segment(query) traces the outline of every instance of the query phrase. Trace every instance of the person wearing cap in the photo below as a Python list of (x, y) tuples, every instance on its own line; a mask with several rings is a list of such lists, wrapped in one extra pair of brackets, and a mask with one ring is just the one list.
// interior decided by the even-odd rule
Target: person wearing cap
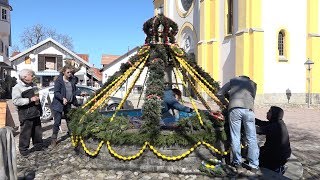
[(264, 167), (282, 174), (284, 173), (284, 167), (283, 167), (288, 160), (291, 154), (291, 150), (288, 131), (286, 125), (283, 120), (284, 112), (282, 108), (275, 106), (271, 106), (268, 112), (266, 117), (268, 121), (261, 121), (260, 119), (256, 119), (257, 130), (257, 134), (266, 135), (266, 140), (264, 144), (260, 149), (260, 154), (259, 159), (260, 163), (260, 167)]

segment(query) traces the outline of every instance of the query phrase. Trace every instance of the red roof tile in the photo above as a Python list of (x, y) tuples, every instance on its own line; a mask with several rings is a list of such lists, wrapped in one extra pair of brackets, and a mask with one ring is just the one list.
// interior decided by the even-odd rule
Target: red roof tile
[(77, 55), (87, 62), (89, 62), (89, 55), (87, 54), (77, 54)]
[(113, 55), (103, 54), (101, 60), (101, 64), (104, 66), (109, 64), (121, 56), (117, 55)]
[[(102, 81), (102, 71), (101, 73), (99, 68), (96, 68), (92, 67), (94, 68), (90, 68), (93, 69), (94, 73), (94, 77), (97, 78), (98, 81)], [(87, 72), (90, 74), (90, 71)]]
[(11, 56), (12, 57), (20, 53), (20, 52), (15, 51), (15, 52), (12, 53)]

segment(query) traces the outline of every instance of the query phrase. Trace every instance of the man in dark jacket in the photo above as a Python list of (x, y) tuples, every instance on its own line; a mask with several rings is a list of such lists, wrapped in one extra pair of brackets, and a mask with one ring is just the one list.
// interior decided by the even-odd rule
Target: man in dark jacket
[(64, 113), (66, 120), (66, 121), (68, 128), (68, 134), (70, 134), (69, 122), (70, 120), (67, 116), (67, 115), (71, 109), (71, 105), (78, 106), (78, 104), (76, 98), (76, 88), (75, 81), (73, 81), (72, 71), (72, 67), (70, 66), (64, 66), (54, 84), (54, 95), (53, 100), (51, 106), (53, 110), (54, 119), (53, 132), (51, 139), (52, 139), (51, 144), (52, 147), (55, 147), (57, 143), (57, 138), (59, 129), (61, 122), (62, 117), (62, 113)]
[(12, 93), (12, 98), (13, 104), (17, 107), (20, 124), (19, 146), (19, 150), (21, 155), (25, 156), (29, 154), (29, 148), (30, 140), (32, 137), (32, 142), (36, 150), (41, 150), (43, 141), (42, 138), (42, 131), (40, 117), (42, 114), (42, 108), (41, 108), (39, 96), (37, 95), (38, 89), (35, 83), (33, 83), (34, 72), (28, 69), (24, 69), (19, 72), (19, 76), (20, 80), (13, 88)]
[(278, 172), (279, 168), (284, 165), (287, 161), (291, 154), (291, 149), (290, 145), (289, 136), (286, 126), (283, 120), (284, 111), (279, 107), (275, 106), (271, 106), (271, 107), (267, 113), (267, 119), (270, 121), (262, 121), (256, 118), (257, 132), (259, 134), (266, 135), (266, 141), (264, 145), (260, 149), (260, 156), (259, 158), (261, 167), (264, 167)]

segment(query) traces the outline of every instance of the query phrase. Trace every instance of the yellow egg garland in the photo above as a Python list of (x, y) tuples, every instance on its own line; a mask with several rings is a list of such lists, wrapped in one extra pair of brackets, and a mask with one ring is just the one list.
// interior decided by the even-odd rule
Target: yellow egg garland
[[(109, 141), (107, 141), (107, 148), (112, 155), (116, 158), (121, 160), (128, 161), (136, 159), (141, 156), (148, 147), (158, 158), (169, 161), (177, 161), (183, 159), (193, 152), (198, 146), (203, 145), (214, 152), (221, 155), (227, 155), (230, 151), (221, 152), (216, 148), (210, 144), (203, 141), (201, 143), (200, 141), (188, 150), (180, 155), (176, 156), (169, 156), (165, 155), (160, 152), (153, 146), (149, 142), (145, 142), (143, 146), (140, 151), (136, 154), (131, 156), (124, 156), (119, 154), (113, 150)], [(115, 81), (112, 82), (113, 87), (108, 92), (114, 92), (122, 80), (129, 78), (128, 77), (135, 68), (141, 63), (143, 67), (146, 62), (148, 56), (142, 58), (138, 61), (128, 70), (121, 76)], [(105, 142), (101, 140), (96, 150), (92, 152), (87, 148), (84, 141), (81, 136), (71, 136), (72, 146), (77, 146), (80, 138), (80, 142), (84, 150), (87, 154), (91, 156), (95, 156), (98, 154), (104, 143)], [(198, 84), (202, 85), (206, 92), (212, 96), (211, 91), (204, 85), (202, 83), (195, 75), (195, 70), (191, 70), (192, 67), (188, 67), (182, 58), (176, 57), (179, 63), (183, 65), (189, 74), (191, 74)], [(202, 119), (198, 111), (197, 107), (191, 97), (189, 95), (190, 100), (195, 111), (197, 115), (201, 125), (203, 125)], [(112, 93), (106, 93), (93, 107), (95, 108), (100, 106), (104, 102), (100, 100), (106, 98)], [(179, 73), (175, 71), (175, 74), (178, 74), (179, 78), (183, 79)], [(128, 89), (132, 89), (134, 84), (133, 82)], [(138, 79), (140, 72), (135, 78), (134, 82)], [(117, 111), (121, 107), (121, 103), (117, 108)], [(127, 97), (130, 90), (126, 93), (125, 97)], [(147, 47), (144, 51), (148, 51), (148, 45)], [(183, 83), (184, 86), (187, 87), (184, 81)], [(122, 105), (123, 103), (125, 101), (122, 101)], [(210, 86), (210, 84), (206, 84)], [(111, 117), (111, 121), (113, 120)]]
[(126, 81), (132, 72), (134, 70), (135, 70), (140, 63), (145, 62), (148, 56), (147, 57), (143, 57), (130, 68), (123, 74), (125, 75), (122, 75), (118, 82), (114, 85), (112, 89), (107, 92), (102, 98), (100, 98), (98, 102), (92, 107), (90, 109), (88, 112), (88, 113), (92, 112), (96, 109), (103, 103), (104, 103), (105, 99), (107, 99), (112, 93), (113, 92), (124, 82)]
[[(198, 118), (201, 125), (203, 126), (203, 121), (198, 110), (198, 109), (190, 95), (189, 94), (189, 98), (192, 104), (193, 108), (194, 108)], [(178, 75), (181, 80), (183, 79), (182, 75), (177, 72), (174, 74), (178, 74)], [(183, 81), (182, 80), (183, 85), (186, 89), (188, 89), (186, 83)], [(177, 69), (173, 70), (176, 71), (176, 70)]]
[[(107, 140), (106, 144), (110, 154), (116, 158), (121, 160), (128, 161), (136, 159), (140, 157), (147, 148), (151, 150), (157, 157), (163, 160), (172, 161), (176, 161), (181, 160), (185, 158), (189, 155), (198, 147), (202, 144), (203, 145), (214, 152), (221, 155), (227, 155), (230, 151), (221, 152), (213, 146), (203, 141), (202, 142), (200, 141), (193, 146), (188, 150), (180, 155), (174, 156), (169, 156), (165, 155), (160, 152), (152, 145), (148, 142), (145, 142), (141, 149), (140, 148), (139, 152), (134, 155), (128, 156), (121, 155), (114, 151), (111, 145), (112, 144), (108, 141)], [(102, 147), (104, 143), (104, 141), (100, 141), (100, 142), (96, 150), (92, 152), (86, 147), (84, 140), (80, 137), (78, 137), (83, 148), (86, 153), (91, 156), (95, 156), (98, 154)], [(72, 137), (71, 136), (72, 144), (75, 148), (78, 144), (78, 142)], [(77, 139), (77, 135), (75, 138)]]
[(139, 49), (138, 54), (140, 56), (144, 55), (148, 53), (149, 53), (150, 47), (149, 45), (145, 45)]
[(184, 51), (180, 49), (178, 45), (174, 44), (170, 44), (172, 45), (170, 47), (176, 56), (180, 57), (184, 56)]
[[(206, 92), (215, 102), (218, 105), (223, 109), (227, 108), (220, 102), (220, 101), (207, 87), (207, 86), (213, 89), (214, 89), (207, 81), (200, 76), (196, 70), (194, 70), (191, 66), (187, 64), (183, 58), (177, 57), (176, 58), (178, 61), (187, 71), (193, 78)], [(206, 84), (202, 84), (204, 83), (197, 78), (200, 77), (205, 83)]]
[[(133, 155), (123, 155), (119, 154), (112, 148), (111, 144), (112, 140), (119, 142), (116, 136), (109, 136), (108, 121), (113, 121), (117, 113), (128, 97), (143, 69), (145, 65), (154, 68), (158, 74), (163, 72), (162, 68), (171, 65), (171, 60), (180, 62), (179, 68), (174, 70), (181, 70), (190, 74), (197, 84), (191, 83), (192, 88), (194, 88), (200, 97), (199, 93), (195, 87), (199, 84), (210, 97), (221, 107), (221, 105), (215, 96), (211, 78), (206, 74), (202, 78), (197, 71), (197, 68), (193, 68), (186, 60), (186, 52), (176, 44), (174, 36), (178, 31), (178, 25), (171, 20), (159, 14), (157, 17), (149, 20), (143, 28), (147, 35), (144, 46), (139, 49), (136, 55), (132, 56), (126, 64), (122, 64), (119, 71), (110, 78), (104, 85), (104, 89), (99, 92), (86, 103), (82, 108), (79, 114), (75, 114), (73, 117), (76, 123), (71, 125), (79, 135), (71, 135), (71, 141), (73, 146), (81, 146), (86, 153), (90, 156), (97, 156), (105, 143), (109, 153), (114, 157), (120, 160), (128, 161), (140, 158), (147, 148), (160, 159), (168, 161), (176, 161), (184, 159), (192, 153), (201, 145), (213, 152), (223, 155), (227, 155), (228, 151), (224, 152), (220, 151), (210, 144), (204, 141), (211, 142), (210, 136), (206, 136), (198, 142), (179, 155), (169, 156), (164, 154), (150, 144), (151, 140), (145, 141), (140, 150)], [(144, 109), (142, 120), (157, 122), (147, 127), (153, 128), (159, 124), (156, 120), (161, 119), (160, 111), (152, 114), (147, 110), (152, 109), (156, 105), (157, 111), (162, 107), (157, 106), (162, 102), (162, 93), (156, 90), (162, 90), (163, 86), (163, 81), (159, 75), (154, 77), (161, 79), (156, 81), (151, 81), (154, 86), (159, 85), (159, 87), (152, 89), (153, 87), (147, 85), (150, 91), (145, 97), (150, 103), (148, 109)], [(93, 112), (98, 108), (105, 105), (113, 93), (117, 91), (139, 68), (138, 75), (135, 76), (133, 82), (130, 84), (129, 89), (117, 107), (111, 118), (103, 118)], [(89, 132), (97, 138), (101, 138), (95, 150), (88, 147), (85, 142), (86, 138), (80, 134), (86, 134)], [(196, 105), (191, 96), (189, 96), (190, 101), (194, 109), (200, 124), (207, 130), (202, 118)], [(163, 58), (164, 63), (160, 64), (151, 64), (157, 58), (148, 60), (149, 54), (153, 57)], [(180, 73), (174, 73), (179, 75), (184, 87), (188, 89), (187, 85)], [(148, 131), (143, 131), (148, 139), (153, 139), (153, 136), (148, 136)], [(140, 137), (131, 141), (141, 143), (140, 139), (146, 139)], [(165, 26), (161, 32), (157, 30), (160, 25)], [(201, 100), (208, 110), (210, 108), (207, 103)], [(125, 123), (124, 119), (120, 118), (121, 120), (120, 124)], [(175, 136), (169, 138), (173, 139), (175, 144)], [(93, 113), (92, 116), (88, 116), (88, 113)], [(83, 120), (89, 121), (82, 124)], [(213, 166), (206, 166), (207, 167), (215, 168)], [(100, 120), (105, 120), (102, 124)], [(100, 133), (97, 137), (95, 133)], [(188, 140), (187, 144), (192, 143)], [(134, 134), (134, 137), (140, 135)], [(197, 126), (200, 125), (196, 121)], [(155, 141), (154, 145), (158, 144)]]
[(115, 117), (117, 113), (121, 108), (128, 97), (135, 84), (139, 78), (141, 74), (143, 69), (145, 66), (147, 60), (149, 56), (150, 55), (146, 56), (144, 60), (141, 65), (141, 69), (140, 67), (139, 70), (137, 74), (131, 84), (129, 88), (124, 97), (120, 103), (117, 107), (116, 112), (115, 111), (111, 119), (110, 118), (110, 122), (113, 121), (113, 120)]

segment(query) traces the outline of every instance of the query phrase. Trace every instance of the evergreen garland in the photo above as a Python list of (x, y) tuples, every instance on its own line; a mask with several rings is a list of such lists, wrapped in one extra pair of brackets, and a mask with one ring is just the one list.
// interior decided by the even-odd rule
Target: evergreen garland
[[(142, 109), (143, 113), (142, 116), (142, 120), (143, 124), (140, 130), (140, 134), (144, 134), (149, 142), (154, 142), (154, 139), (159, 135), (160, 129), (159, 122), (160, 124), (161, 116), (161, 111), (162, 107), (161, 105), (163, 96), (164, 86), (164, 64), (163, 60), (159, 58), (152, 59), (149, 65), (149, 76), (147, 82), (146, 88), (145, 99)], [(155, 57), (152, 54), (151, 57)]]
[[(175, 22), (161, 14), (160, 14), (146, 21), (143, 25), (143, 30), (147, 36), (145, 40), (145, 44), (160, 44), (175, 43), (175, 35), (177, 34), (178, 30), (178, 26)], [(164, 28), (162, 32), (158, 29), (161, 24)], [(162, 41), (159, 40), (159, 37), (161, 37)]]
[[(67, 115), (71, 118), (70, 127), (74, 135), (82, 136), (85, 140), (90, 138), (100, 140), (109, 141), (113, 144), (122, 145), (142, 145), (146, 140), (155, 146), (162, 147), (177, 146), (189, 146), (200, 141), (204, 141), (213, 145), (217, 139), (225, 140), (226, 136), (224, 131), (220, 131), (225, 125), (225, 121), (219, 121), (213, 118), (208, 112), (204, 111), (200, 113), (204, 126), (201, 125), (196, 115), (180, 120), (178, 124), (179, 128), (169, 133), (162, 133), (159, 124), (161, 117), (162, 103), (164, 87), (164, 68), (171, 65), (173, 59), (177, 56), (187, 59), (187, 63), (195, 69), (212, 87), (208, 87), (208, 85), (203, 82), (211, 92), (215, 93), (219, 88), (219, 83), (217, 82), (196, 63), (195, 59), (187, 54), (180, 48), (176, 45), (174, 45), (175, 41), (174, 36), (176, 35), (178, 27), (176, 23), (162, 15), (159, 15), (150, 19), (143, 25), (143, 29), (147, 35), (145, 45), (139, 49), (137, 54), (129, 59), (127, 63), (122, 63), (120, 69), (110, 77), (96, 93), (97, 96), (102, 90), (108, 91), (114, 87), (105, 88), (123, 74), (134, 64), (143, 57), (149, 56), (146, 64), (149, 68), (149, 74), (146, 85), (145, 101), (142, 108), (142, 125), (139, 131), (133, 132), (129, 130), (134, 128), (128, 117), (116, 116), (113, 121), (110, 121), (111, 117), (107, 117), (97, 111), (87, 114), (87, 109), (80, 108), (72, 111)], [(162, 24), (164, 27), (164, 31), (159, 34), (158, 27)], [(163, 42), (159, 41), (159, 36), (163, 37)], [(87, 107), (91, 106), (96, 102), (92, 101)], [(102, 94), (96, 99), (98, 100), (104, 95)], [(180, 68), (185, 73), (187, 69)], [(198, 77), (200, 81), (204, 80)], [(172, 43), (170, 46), (168, 42)]]

